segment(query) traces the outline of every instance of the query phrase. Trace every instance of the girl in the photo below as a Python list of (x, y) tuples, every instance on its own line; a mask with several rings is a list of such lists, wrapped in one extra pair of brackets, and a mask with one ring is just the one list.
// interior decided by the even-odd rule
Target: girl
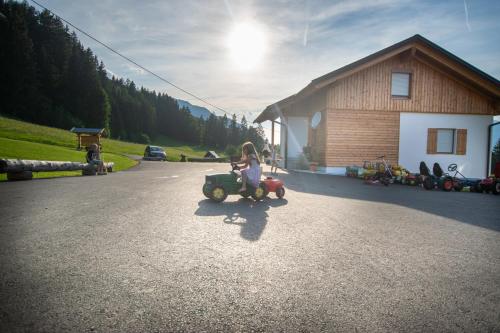
[(97, 166), (97, 171), (98, 175), (102, 175), (106, 174), (106, 173), (103, 160), (101, 158), (100, 149), (98, 145), (94, 143), (90, 145), (90, 146), (86, 156), (86, 159), (89, 164), (92, 164)]
[(261, 175), (260, 162), (258, 155), (254, 146), (252, 142), (245, 142), (242, 147), (242, 156), (240, 161), (235, 164), (243, 164), (244, 168), (241, 169), (242, 179), (242, 186), (240, 192), (246, 191), (246, 186), (249, 182), (253, 187), (258, 187), (259, 185)]

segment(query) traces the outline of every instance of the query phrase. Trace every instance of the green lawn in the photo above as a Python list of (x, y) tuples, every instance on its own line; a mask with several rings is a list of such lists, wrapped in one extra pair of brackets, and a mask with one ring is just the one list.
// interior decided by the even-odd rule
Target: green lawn
[[(72, 161), (85, 161), (85, 151), (76, 151), (76, 135), (66, 130), (37, 125), (0, 116), (0, 158), (32, 159), (43, 160)], [(138, 163), (125, 155), (137, 155), (142, 156), (146, 145), (110, 139), (102, 139), (103, 159), (107, 162), (114, 162), (116, 171), (128, 169)], [(194, 157), (202, 157), (208, 148), (188, 145), (168, 138), (160, 137), (153, 144), (164, 147), (169, 161), (179, 161), (181, 154)], [(38, 173), (33, 176), (39, 178), (78, 175), (82, 172), (44, 172)], [(0, 174), (0, 180), (6, 179), (6, 174)]]
[[(85, 160), (85, 152), (58, 146), (18, 140), (14, 140), (0, 137), (0, 156), (3, 158), (12, 158), (42, 160), (65, 161), (81, 162)], [(133, 160), (124, 156), (112, 153), (103, 153), (103, 159), (107, 162), (114, 162), (114, 171), (118, 171), (128, 169), (137, 163)], [(46, 172), (34, 173), (34, 178), (39, 178), (81, 175), (81, 171), (71, 171), (69, 172)], [(6, 174), (0, 174), (0, 180), (6, 180)]]

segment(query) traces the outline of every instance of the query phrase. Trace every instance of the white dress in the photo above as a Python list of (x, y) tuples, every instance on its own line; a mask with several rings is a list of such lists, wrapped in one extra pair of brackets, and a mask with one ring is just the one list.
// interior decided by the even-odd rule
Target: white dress
[(249, 184), (255, 187), (257, 187), (259, 184), (261, 176), (261, 171), (260, 166), (254, 154), (252, 154), (248, 156), (249, 162), (249, 166), (241, 171), (242, 174), (246, 175)]

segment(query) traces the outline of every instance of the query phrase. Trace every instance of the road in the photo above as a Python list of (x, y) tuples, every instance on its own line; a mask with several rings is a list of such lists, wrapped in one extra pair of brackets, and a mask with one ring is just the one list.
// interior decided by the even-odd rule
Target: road
[(283, 201), (272, 196), (261, 203), (231, 195), (223, 204), (211, 203), (200, 193), (205, 174), (229, 171), (226, 164), (144, 162), (134, 169), (105, 176), (79, 177), (0, 183), (0, 332), (153, 332), (182, 331), (335, 331), (339, 332), (500, 331), (500, 197), (486, 194), (429, 192), (419, 188), (394, 185), (383, 187), (365, 185), (356, 179), (296, 173), (278, 175), (286, 182), (287, 192)]

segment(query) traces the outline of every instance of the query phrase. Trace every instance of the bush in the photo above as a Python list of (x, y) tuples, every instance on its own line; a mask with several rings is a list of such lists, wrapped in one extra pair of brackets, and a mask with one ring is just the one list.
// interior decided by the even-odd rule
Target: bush
[(233, 156), (238, 155), (238, 150), (236, 146), (232, 145), (228, 145), (225, 150), (224, 153), (228, 156)]
[(148, 135), (144, 133), (142, 133), (138, 135), (135, 141), (142, 144), (150, 144), (151, 142), (151, 141)]
[(300, 154), (297, 161), (297, 169), (304, 170), (308, 170), (309, 168), (309, 164), (307, 160), (305, 155), (304, 154)]

